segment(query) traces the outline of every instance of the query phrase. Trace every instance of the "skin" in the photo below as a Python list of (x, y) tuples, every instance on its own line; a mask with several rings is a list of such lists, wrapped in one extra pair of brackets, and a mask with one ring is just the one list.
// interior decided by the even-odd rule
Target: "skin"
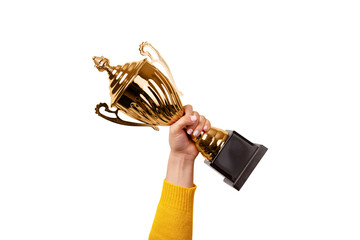
[(198, 112), (194, 111), (191, 105), (186, 105), (184, 108), (186, 114), (171, 126), (169, 132), (169, 144), (171, 149), (168, 162), (166, 178), (166, 181), (175, 185), (190, 188), (194, 186), (193, 180), (194, 170), (194, 162), (199, 152), (196, 148), (194, 142), (190, 139), (199, 135), (203, 131), (205, 132), (210, 129), (211, 125), (210, 121), (203, 116), (198, 114)]

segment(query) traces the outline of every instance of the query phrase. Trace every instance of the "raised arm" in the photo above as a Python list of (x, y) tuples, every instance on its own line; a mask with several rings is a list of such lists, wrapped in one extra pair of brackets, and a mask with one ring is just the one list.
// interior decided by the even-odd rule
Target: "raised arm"
[(169, 144), (171, 149), (169, 157), (166, 177), (164, 181), (162, 193), (155, 217), (149, 237), (150, 240), (176, 240), (174, 239), (188, 240), (192, 240), (193, 212), (194, 195), (196, 187), (193, 182), (194, 166), (194, 162), (196, 157), (199, 153), (190, 137), (195, 137), (202, 131), (207, 131), (211, 127), (210, 123), (204, 116), (200, 116), (197, 112), (193, 111), (192, 106), (188, 105), (184, 107), (186, 114), (171, 126), (169, 132)]

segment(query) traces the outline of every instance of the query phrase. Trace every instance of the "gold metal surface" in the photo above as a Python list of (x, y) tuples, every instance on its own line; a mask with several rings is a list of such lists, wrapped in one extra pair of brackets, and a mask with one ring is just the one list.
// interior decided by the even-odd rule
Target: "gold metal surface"
[(191, 139), (194, 141), (197, 148), (202, 155), (209, 161), (210, 161), (216, 156), (223, 146), (228, 136), (228, 132), (221, 129), (215, 127), (211, 127), (207, 132), (201, 132), (201, 133), (198, 137)]
[[(182, 95), (176, 87), (172, 75), (168, 66), (157, 50), (150, 44), (146, 42), (140, 45), (140, 53), (144, 56), (150, 57), (151, 63), (146, 58), (137, 62), (126, 63), (124, 65), (110, 66), (110, 62), (107, 58), (101, 57), (92, 57), (96, 68), (100, 71), (106, 71), (109, 76), (109, 85), (111, 101), (110, 106), (117, 109), (111, 111), (106, 103), (99, 103), (95, 109), (97, 114), (101, 117), (115, 123), (130, 126), (149, 126), (159, 131), (158, 126), (169, 126), (182, 117), (184, 113), (183, 106), (178, 95)], [(200, 153), (209, 161), (214, 158), (223, 146), (228, 136), (226, 131), (213, 127), (206, 132), (202, 132), (198, 137), (192, 139)], [(118, 114), (119, 111), (135, 119), (140, 122), (131, 122), (122, 120)], [(160, 63), (164, 68), (170, 80), (158, 69), (152, 64), (156, 62)], [(156, 54), (157, 58), (156, 60), (150, 52), (144, 50), (145, 47), (149, 47)], [(101, 113), (100, 108), (103, 108), (107, 115)], [(109, 118), (108, 114), (115, 115)]]
[[(148, 42), (144, 42), (140, 45), (139, 50), (141, 55), (150, 57), (151, 61), (151, 64), (153, 64), (156, 62), (160, 63), (164, 68), (173, 86), (181, 97), (184, 94), (178, 90), (176, 86), (175, 82), (169, 67), (168, 66), (166, 62), (162, 57), (158, 51), (149, 43)], [(153, 56), (149, 51), (145, 51), (145, 47), (149, 47), (150, 49), (150, 50), (154, 51), (154, 52), (157, 57), (157, 59), (153, 57)]]

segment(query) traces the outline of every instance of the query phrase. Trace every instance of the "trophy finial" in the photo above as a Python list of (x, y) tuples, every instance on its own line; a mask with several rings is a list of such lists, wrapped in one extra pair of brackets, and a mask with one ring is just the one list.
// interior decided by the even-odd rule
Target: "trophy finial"
[(92, 58), (95, 64), (95, 67), (101, 72), (105, 70), (109, 67), (109, 60), (106, 58), (102, 56), (100, 57), (93, 56), (95, 57)]

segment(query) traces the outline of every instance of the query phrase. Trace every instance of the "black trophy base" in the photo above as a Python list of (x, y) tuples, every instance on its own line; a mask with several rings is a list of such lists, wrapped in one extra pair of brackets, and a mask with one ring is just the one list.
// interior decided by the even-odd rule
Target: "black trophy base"
[(229, 135), (224, 145), (220, 151), (212, 161), (205, 160), (205, 164), (206, 163), (217, 171), (225, 177), (224, 181), (239, 191), (259, 162), (267, 150), (265, 146), (253, 143), (248, 140), (239, 134), (235, 131), (226, 130), (229, 134)]

